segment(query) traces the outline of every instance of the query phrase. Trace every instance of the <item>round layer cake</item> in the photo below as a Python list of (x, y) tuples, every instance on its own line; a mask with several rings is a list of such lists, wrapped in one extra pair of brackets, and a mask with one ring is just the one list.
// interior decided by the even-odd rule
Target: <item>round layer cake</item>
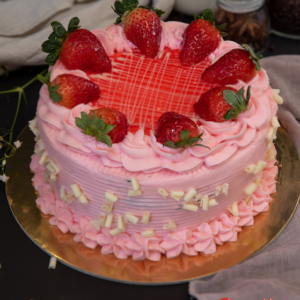
[[(105, 29), (92, 31), (102, 44), (112, 64), (112, 71), (91, 75), (81, 70), (68, 70), (59, 59), (51, 69), (51, 81), (63, 74), (71, 74), (96, 83), (102, 92), (98, 101), (88, 104), (80, 104), (71, 109), (61, 106), (50, 99), (46, 84), (41, 88), (37, 111), (37, 120), (31, 121), (31, 127), (37, 136), (36, 150), (32, 158), (31, 168), (35, 173), (33, 183), (40, 196), (36, 201), (43, 213), (53, 215), (49, 222), (65, 233), (70, 231), (76, 234), (73, 240), (84, 243), (87, 247), (95, 248), (99, 245), (102, 253), (113, 253), (119, 258), (125, 258), (159, 260), (163, 253), (169, 258), (181, 254), (196, 255), (200, 252), (207, 254), (215, 252), (217, 244), (236, 241), (238, 232), (242, 226), (253, 226), (253, 216), (269, 209), (270, 194), (275, 192), (275, 151), (272, 141), (276, 137), (277, 121), (276, 117), (278, 92), (271, 90), (266, 72), (262, 68), (251, 81), (246, 83), (241, 81), (231, 87), (237, 90), (251, 86), (251, 94), (248, 109), (234, 119), (219, 123), (200, 119), (192, 107), (204, 93), (217, 85), (205, 83), (200, 79), (203, 71), (233, 49), (241, 48), (237, 43), (221, 40), (217, 48), (201, 62), (189, 67), (182, 66), (179, 59), (180, 49), (187, 24), (176, 22), (161, 22), (162, 34), (159, 52), (155, 59), (144, 56), (125, 36), (122, 25), (112, 25)], [(111, 107), (124, 113), (130, 126), (124, 141), (109, 146), (84, 133), (76, 125), (76, 119), (84, 112), (89, 113), (99, 107)], [(162, 113), (170, 111), (181, 114), (195, 121), (204, 147), (199, 146), (175, 149), (165, 147), (156, 140), (156, 124)]]

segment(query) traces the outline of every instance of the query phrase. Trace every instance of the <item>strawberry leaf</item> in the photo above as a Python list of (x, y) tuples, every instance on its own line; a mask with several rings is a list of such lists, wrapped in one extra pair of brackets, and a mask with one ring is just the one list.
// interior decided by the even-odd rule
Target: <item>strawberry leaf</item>
[(227, 111), (224, 117), (225, 120), (228, 120), (233, 119), (237, 117), (239, 113), (239, 111), (235, 109), (231, 109)]
[(175, 143), (172, 141), (168, 141), (163, 144), (164, 147), (167, 147), (175, 149), (189, 147), (199, 146), (204, 147), (210, 149), (210, 148), (201, 144), (195, 144), (196, 142), (201, 141), (202, 141), (202, 137), (203, 133), (201, 133), (198, 137), (194, 137), (188, 138), (189, 136), (189, 132), (186, 128), (185, 130), (182, 130), (180, 134), (181, 139), (182, 140)]
[(61, 49), (56, 49), (58, 50), (55, 50), (49, 54), (46, 58), (45, 62), (46, 62), (51, 66), (53, 66), (59, 57), (59, 54)]
[(91, 120), (88, 114), (84, 112), (81, 112), (81, 117), (86, 127), (87, 126), (91, 126)]
[(111, 138), (107, 135), (101, 135), (100, 137), (100, 141), (106, 144), (110, 147), (112, 147), (112, 143)]
[(57, 102), (61, 101), (61, 95), (57, 94), (59, 93), (54, 92), (50, 92), (49, 95), (52, 100), (57, 103)]
[(253, 50), (250, 46), (246, 44), (242, 44), (242, 46), (245, 50), (249, 51), (250, 55), (250, 60), (251, 58), (254, 64), (255, 64), (257, 72), (258, 71), (260, 71), (261, 67), (259, 61), (263, 56), (264, 55), (256, 55)]
[(175, 142), (169, 141), (168, 141), (163, 144), (164, 148), (165, 146), (170, 148), (177, 149), (178, 147), (173, 143)]
[(105, 128), (101, 131), (106, 134), (106, 133), (110, 132), (113, 128), (117, 126), (118, 125), (105, 124)]
[(180, 134), (181, 140), (183, 141), (187, 141), (189, 136), (189, 132), (186, 128), (185, 130), (182, 130)]
[(237, 100), (236, 94), (231, 90), (224, 90), (223, 93), (223, 97), (229, 105), (237, 109), (238, 109), (239, 105), (239, 104)]
[(76, 126), (84, 130), (85, 130), (85, 125), (82, 119), (77, 117), (75, 117), (75, 122)]
[(246, 101), (246, 107), (248, 107), (248, 104), (250, 99), (251, 93), (250, 95), (250, 90), (251, 86), (248, 86), (247, 90)]
[(105, 128), (105, 124), (103, 120), (102, 119), (98, 119), (97, 122), (97, 129), (101, 131), (103, 131)]
[(204, 11), (202, 17), (202, 19), (209, 21), (213, 26), (214, 18), (214, 14), (212, 10), (211, 9), (207, 9), (205, 10)]
[(80, 28), (79, 23), (80, 21), (78, 17), (73, 17), (70, 21), (68, 25), (68, 33), (70, 33), (75, 30), (79, 28)]
[(65, 38), (67, 34), (67, 32), (62, 24), (56, 21), (55, 21), (51, 23), (51, 25), (53, 29), (53, 30), (57, 36), (61, 38)]

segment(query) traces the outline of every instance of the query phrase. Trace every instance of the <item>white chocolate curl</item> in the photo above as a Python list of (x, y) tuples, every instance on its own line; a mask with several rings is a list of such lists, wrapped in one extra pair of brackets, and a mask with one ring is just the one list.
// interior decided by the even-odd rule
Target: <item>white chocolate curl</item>
[(227, 183), (226, 183), (222, 185), (222, 193), (223, 193), (227, 196), (229, 188), (229, 184)]
[(188, 191), (184, 197), (184, 200), (187, 202), (191, 200), (197, 193), (196, 189), (194, 187), (192, 188)]
[(176, 229), (176, 225), (174, 221), (171, 219), (169, 219), (169, 223), (164, 225), (163, 224), (163, 229), (166, 230), (172, 229)]
[(119, 234), (123, 232), (123, 229), (115, 228), (109, 231), (112, 236), (118, 235)]
[(255, 171), (256, 165), (255, 164), (251, 164), (247, 166), (245, 170), (247, 173), (253, 173), (254, 169)]
[(281, 126), (279, 122), (277, 117), (276, 116), (272, 116), (271, 121), (271, 123), (272, 127), (276, 129), (280, 127)]
[(217, 199), (209, 199), (208, 205), (209, 207), (218, 205), (217, 201), (215, 200)]
[(139, 218), (128, 212), (126, 212), (125, 215), (125, 219), (134, 224), (138, 224), (137, 223), (139, 219)]
[(44, 151), (41, 156), (39, 162), (40, 165), (44, 164), (46, 161), (48, 157), (48, 155), (46, 151)]
[(108, 214), (105, 222), (104, 227), (109, 228), (110, 228), (113, 220), (113, 216), (115, 216), (111, 213), (109, 214)]
[(273, 97), (272, 97), (277, 104), (282, 104), (283, 102), (283, 100), (281, 96), (279, 95), (280, 91), (279, 89), (273, 89)]
[(78, 197), (78, 201), (83, 204), (88, 204), (88, 201), (85, 195), (83, 193)]
[(123, 230), (124, 228), (123, 219), (121, 215), (118, 215), (117, 219), (118, 227), (117, 225), (118, 229), (119, 229)]
[(258, 161), (255, 168), (253, 172), (253, 174), (258, 174), (262, 172), (266, 166), (267, 164), (267, 162), (265, 161), (259, 160), (261, 161)]
[(116, 202), (118, 199), (118, 197), (112, 193), (108, 191), (106, 191), (105, 194), (105, 199), (109, 202)]
[(51, 173), (55, 174), (55, 170), (52, 166), (51, 164), (47, 164), (46, 167), (47, 170), (51, 172), (49, 173)]
[(266, 161), (269, 161), (275, 158), (276, 152), (274, 149), (268, 148), (267, 150)]
[(257, 185), (253, 182), (251, 183), (250, 183), (244, 191), (247, 195), (252, 195), (255, 191), (257, 189)]
[(257, 186), (258, 187), (260, 185), (261, 177), (256, 177), (254, 181), (254, 182)]
[(50, 258), (50, 260), (49, 264), (48, 269), (55, 269), (56, 267), (57, 262), (57, 258), (53, 256)]
[(74, 184), (70, 186), (72, 187), (71, 188), (73, 193), (75, 197), (79, 197), (82, 193), (78, 185), (79, 184)]
[(66, 194), (65, 188), (62, 184), (60, 191), (60, 198), (63, 199), (65, 198)]
[(137, 196), (142, 195), (142, 194), (141, 190), (135, 190), (137, 191), (133, 190), (129, 190), (128, 192), (128, 196)]
[(107, 212), (108, 213), (112, 212), (113, 207), (113, 203), (107, 203), (105, 204), (101, 207), (103, 211)]
[(101, 228), (99, 220), (91, 220), (89, 223), (98, 231), (100, 231)]
[(148, 212), (144, 212), (143, 215), (141, 222), (142, 223), (146, 224), (146, 226), (149, 222), (150, 217), (150, 213)]
[(268, 140), (266, 141), (272, 141), (273, 139), (274, 128), (272, 127), (270, 127), (267, 133), (266, 139)]
[(218, 186), (215, 191), (215, 196), (218, 196), (222, 190), (222, 186)]
[(99, 222), (100, 226), (104, 226), (105, 224), (106, 219), (106, 215), (104, 214), (100, 214), (99, 217)]
[(138, 181), (136, 177), (131, 177), (131, 181), (133, 188), (134, 191), (136, 191), (140, 189), (140, 187)]
[(233, 202), (231, 208), (229, 209), (234, 216), (237, 216), (238, 214), (238, 204), (235, 200), (235, 202)]
[(271, 148), (273, 144), (273, 140), (269, 141), (268, 140), (267, 147), (270, 148)]
[(185, 203), (183, 207), (183, 209), (184, 209), (196, 212), (198, 211), (198, 206), (190, 203)]
[(53, 173), (50, 174), (50, 179), (51, 181), (55, 181), (57, 178), (57, 176)]
[(197, 202), (202, 200), (200, 199), (204, 196), (201, 194), (197, 194), (195, 198), (196, 203)]
[(252, 195), (248, 195), (244, 200), (244, 201), (247, 205), (251, 199)]
[(146, 231), (142, 231), (141, 234), (144, 238), (147, 238), (155, 236), (155, 234), (154, 230), (144, 230)]
[(208, 210), (208, 206), (209, 200), (208, 196), (204, 195), (206, 196), (203, 196), (201, 200), (202, 208), (204, 210)]
[(165, 200), (166, 198), (169, 194), (165, 189), (161, 188), (160, 189), (159, 187), (158, 192)]
[(171, 197), (176, 200), (179, 201), (182, 196), (184, 196), (184, 191), (180, 190), (174, 190), (176, 191), (171, 191)]
[(60, 172), (60, 168), (58, 166), (53, 160), (49, 160), (49, 162), (53, 168), (54, 169), (54, 173), (57, 174)]

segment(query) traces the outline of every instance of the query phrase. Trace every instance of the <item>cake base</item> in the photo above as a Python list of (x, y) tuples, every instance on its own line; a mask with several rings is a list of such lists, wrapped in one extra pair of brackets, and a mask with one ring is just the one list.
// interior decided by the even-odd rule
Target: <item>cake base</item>
[(73, 241), (74, 234), (70, 233), (64, 234), (55, 226), (51, 226), (48, 221), (51, 216), (43, 215), (35, 203), (37, 196), (31, 182), (33, 175), (30, 171), (29, 166), (35, 143), (33, 133), (26, 127), (18, 138), (23, 144), (14, 157), (7, 163), (6, 175), (10, 177), (6, 185), (7, 196), (12, 212), (20, 226), (32, 241), (43, 250), (50, 255), (57, 257), (59, 261), (70, 267), (89, 275), (109, 280), (132, 284), (142, 284), (146, 285), (183, 283), (194, 279), (206, 277), (243, 261), (251, 257), (261, 250), (278, 236), (290, 220), (298, 204), (300, 192), (300, 162), (297, 151), (289, 135), (282, 129), (278, 129), (278, 137), (275, 144), (277, 152), (277, 159), (283, 167), (279, 169), (276, 195), (274, 195), (275, 200), (270, 205), (270, 210), (254, 217), (254, 225), (249, 227), (243, 227), (238, 236), (237, 242), (231, 243), (225, 243), (221, 246), (217, 246), (216, 253), (208, 255), (188, 256), (183, 254), (173, 259), (167, 259), (164, 255), (158, 263), (147, 260), (141, 261), (134, 261), (130, 258), (123, 260), (118, 259), (112, 254), (104, 255), (100, 253), (100, 246), (93, 250), (85, 247), (82, 243), (77, 243)]

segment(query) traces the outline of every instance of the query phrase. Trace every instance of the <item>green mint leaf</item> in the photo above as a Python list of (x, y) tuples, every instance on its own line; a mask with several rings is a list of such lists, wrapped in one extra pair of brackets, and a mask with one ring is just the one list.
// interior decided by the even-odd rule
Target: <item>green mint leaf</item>
[(75, 117), (75, 122), (76, 126), (84, 130), (85, 130), (85, 125), (82, 119), (77, 117)]
[(231, 90), (223, 90), (223, 96), (227, 103), (231, 106), (237, 109), (239, 109), (239, 102), (238, 102), (236, 94)]
[(202, 17), (203, 19), (209, 21), (213, 26), (214, 18), (214, 14), (212, 10), (211, 9), (208, 9), (204, 10)]
[(91, 125), (91, 120), (89, 116), (86, 112), (81, 112), (81, 117), (86, 127)]
[(54, 92), (50, 92), (49, 96), (50, 96), (51, 99), (55, 102), (60, 102), (61, 100), (61, 95), (57, 94), (59, 93)]
[(100, 140), (102, 142), (106, 144), (110, 147), (112, 147), (112, 143), (111, 138), (107, 135), (101, 135)]
[(55, 64), (59, 57), (60, 49), (56, 49), (58, 50), (55, 50), (49, 54), (46, 58), (45, 62), (49, 64), (51, 66), (53, 66)]
[(172, 149), (176, 149), (179, 147), (177, 146), (171, 141), (168, 141), (164, 143), (163, 146), (165, 147), (174, 148)]
[(238, 111), (234, 109), (231, 109), (227, 111), (224, 117), (225, 120), (228, 120), (233, 119), (237, 117), (239, 113)]
[(105, 127), (102, 131), (103, 134), (105, 134), (111, 131), (112, 129), (113, 131), (113, 128), (117, 127), (117, 125), (105, 124)]
[(97, 122), (97, 129), (101, 131), (103, 131), (105, 128), (105, 124), (103, 120), (102, 119), (98, 119)]
[(189, 136), (189, 132), (186, 128), (185, 130), (182, 130), (180, 134), (181, 140), (183, 141), (187, 141)]

